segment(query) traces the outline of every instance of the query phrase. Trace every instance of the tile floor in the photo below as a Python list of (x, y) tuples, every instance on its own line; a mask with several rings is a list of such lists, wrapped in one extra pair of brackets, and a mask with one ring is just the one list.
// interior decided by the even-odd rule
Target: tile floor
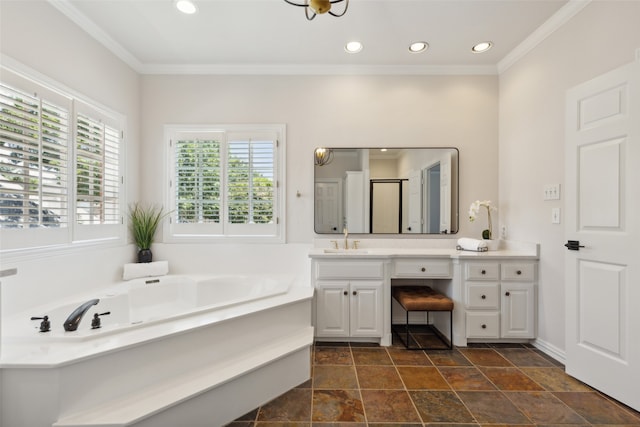
[(460, 425), (514, 425), (523, 426), (538, 425), (571, 427), (597, 425), (640, 426), (640, 414), (604, 396), (565, 374), (562, 366), (533, 347), (522, 345), (478, 345), (450, 350), (406, 350), (398, 344), (387, 348), (365, 344), (345, 343), (316, 343), (312, 352), (312, 379), (231, 423), (227, 427), (320, 427), (409, 426), (437, 424), (441, 427)]

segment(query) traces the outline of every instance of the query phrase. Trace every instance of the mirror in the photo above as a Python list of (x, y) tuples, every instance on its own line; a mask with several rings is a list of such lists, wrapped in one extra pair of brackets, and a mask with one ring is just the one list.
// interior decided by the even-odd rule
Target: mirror
[(459, 154), (457, 148), (318, 148), (314, 153), (314, 231), (319, 234), (341, 234), (346, 227), (350, 233), (379, 234), (449, 234), (458, 232), (458, 174)]

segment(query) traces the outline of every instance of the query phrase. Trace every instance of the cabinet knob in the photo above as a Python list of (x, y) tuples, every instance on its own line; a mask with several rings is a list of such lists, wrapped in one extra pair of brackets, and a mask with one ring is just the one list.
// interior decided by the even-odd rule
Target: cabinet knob
[(516, 273), (517, 275), (521, 275), (522, 273), (522, 271), (521, 270), (517, 270)]
[(421, 272), (425, 272), (426, 270), (425, 266), (424, 268), (423, 266), (421, 269)]
[(486, 295), (482, 295), (481, 298), (481, 299), (485, 300), (483, 299), (486, 299)]
[(355, 290), (352, 292), (352, 296), (353, 294), (354, 296), (358, 294), (357, 293)]
[(486, 270), (483, 269), (481, 272), (482, 275), (485, 275), (486, 274)]
[(508, 290), (506, 293), (505, 291), (505, 296), (510, 296), (510, 292)]
[(343, 291), (343, 293), (345, 296), (348, 295), (348, 291), (344, 290), (346, 291)]
[(482, 329), (486, 329), (487, 327), (487, 325), (486, 324), (482, 324), (481, 327)]

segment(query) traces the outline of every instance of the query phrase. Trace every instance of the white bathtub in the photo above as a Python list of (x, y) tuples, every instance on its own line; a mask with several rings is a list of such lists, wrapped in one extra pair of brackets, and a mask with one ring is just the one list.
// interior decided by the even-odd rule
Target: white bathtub
[[(0, 424), (21, 427), (73, 427), (91, 425), (169, 427), (186, 423), (195, 427), (225, 424), (306, 380), (310, 377), (310, 350), (313, 340), (311, 321), (312, 288), (292, 276), (259, 275), (176, 276), (172, 275), (117, 283), (99, 292), (79, 296), (64, 302), (41, 306), (7, 319), (2, 340), (2, 401), (0, 405)], [(64, 332), (63, 322), (74, 309), (89, 299), (100, 299), (99, 303), (88, 310), (76, 331)], [(51, 332), (39, 333), (39, 322), (28, 317), (46, 315), (50, 316)], [(112, 312), (101, 317), (102, 328), (90, 329), (93, 313)], [(24, 402), (30, 402), (38, 411), (24, 411)]]
[[(245, 303), (286, 293), (291, 285), (292, 277), (274, 276), (267, 277), (240, 275), (196, 276), (168, 275), (159, 277), (143, 278), (119, 283), (93, 295), (86, 295), (69, 302), (40, 307), (31, 314), (35, 316), (49, 316), (51, 331), (44, 333), (39, 332), (40, 321), (31, 320), (27, 314), (13, 319), (13, 325), (7, 331), (9, 336), (34, 337), (45, 340), (50, 339), (87, 340), (160, 322), (166, 322), (183, 317)], [(63, 323), (76, 308), (90, 299), (99, 299), (99, 303), (89, 308), (76, 331), (64, 331)], [(100, 328), (91, 329), (92, 319), (96, 313), (100, 314), (106, 312), (111, 314), (101, 316)]]

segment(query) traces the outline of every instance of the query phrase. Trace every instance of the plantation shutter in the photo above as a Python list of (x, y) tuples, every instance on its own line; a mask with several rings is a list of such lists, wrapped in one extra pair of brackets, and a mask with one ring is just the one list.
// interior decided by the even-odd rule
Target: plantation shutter
[(90, 239), (113, 238), (115, 229), (122, 223), (121, 204), (121, 183), (120, 162), (122, 139), (122, 131), (114, 120), (92, 107), (81, 103), (76, 110), (75, 160), (76, 170), (75, 201), (75, 212), (77, 228), (76, 238), (81, 240)]
[(277, 139), (275, 134), (247, 133), (230, 133), (228, 139), (227, 164), (227, 178), (228, 224), (229, 234), (262, 235), (273, 234), (275, 229), (274, 207), (276, 200), (276, 188), (275, 176)]
[(220, 153), (222, 144), (224, 140), (224, 132), (182, 132), (175, 135), (172, 140), (174, 158), (173, 165), (172, 183), (174, 195), (174, 201), (172, 221), (178, 234), (220, 234), (222, 230), (221, 214), (222, 210), (221, 177), (222, 166)]

